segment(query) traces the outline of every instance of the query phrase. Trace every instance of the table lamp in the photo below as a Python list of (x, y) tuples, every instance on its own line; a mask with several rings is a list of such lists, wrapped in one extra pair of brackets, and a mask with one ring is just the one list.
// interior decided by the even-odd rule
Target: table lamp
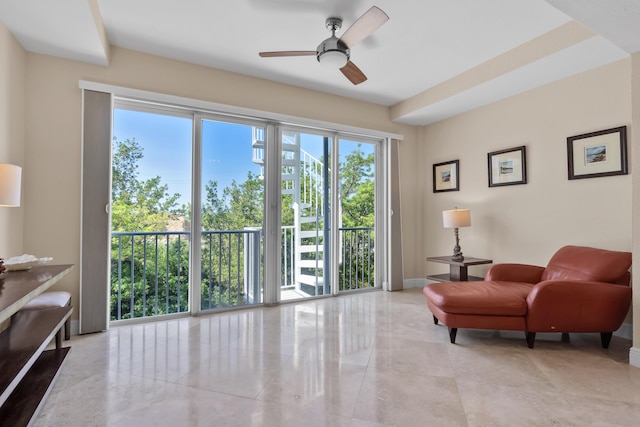
[(21, 176), (21, 167), (9, 164), (0, 164), (0, 206), (5, 207), (20, 207)]
[(454, 228), (455, 240), (455, 245), (453, 249), (453, 254), (451, 258), (452, 261), (463, 261), (464, 257), (459, 244), (459, 233), (458, 228), (463, 227), (467, 227), (471, 225), (470, 214), (470, 209), (458, 209), (457, 207), (452, 210), (447, 210), (443, 211), (443, 224), (444, 228)]
[[(9, 164), (0, 164), (0, 207), (20, 207), (21, 172), (21, 168), (17, 166)], [(0, 256), (0, 275), (5, 271), (3, 260)]]

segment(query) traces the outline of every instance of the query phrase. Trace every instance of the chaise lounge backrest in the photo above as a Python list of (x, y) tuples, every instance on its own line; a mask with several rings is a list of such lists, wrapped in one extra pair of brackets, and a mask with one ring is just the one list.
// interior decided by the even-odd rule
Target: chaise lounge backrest
[(618, 284), (629, 285), (630, 277), (629, 269), (632, 261), (631, 253), (627, 252), (613, 251), (587, 247), (575, 246), (565, 246), (557, 251), (551, 259), (542, 275), (541, 280), (573, 280), (606, 282)]

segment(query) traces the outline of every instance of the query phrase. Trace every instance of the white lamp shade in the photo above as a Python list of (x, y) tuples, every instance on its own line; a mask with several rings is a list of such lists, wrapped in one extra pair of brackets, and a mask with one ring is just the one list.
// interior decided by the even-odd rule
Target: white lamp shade
[(0, 206), (11, 207), (15, 207), (20, 206), (21, 182), (21, 167), (9, 164), (0, 164)]
[(459, 209), (455, 208), (457, 209), (443, 211), (443, 224), (444, 228), (456, 228), (467, 227), (471, 225), (470, 213), (470, 209)]
[(327, 51), (319, 55), (318, 61), (322, 64), (329, 67), (336, 68), (341, 68), (345, 66), (348, 60), (347, 56), (343, 53), (339, 51)]

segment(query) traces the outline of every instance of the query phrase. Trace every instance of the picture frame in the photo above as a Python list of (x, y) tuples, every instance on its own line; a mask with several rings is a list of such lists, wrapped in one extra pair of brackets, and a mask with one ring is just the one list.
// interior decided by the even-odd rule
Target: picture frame
[(526, 166), (526, 146), (519, 146), (517, 147), (491, 152), (487, 154), (488, 164), (488, 183), (489, 187), (494, 187), (525, 184), (527, 183)]
[(440, 163), (433, 164), (433, 192), (435, 193), (453, 191), (459, 191), (460, 187), (459, 182), (459, 160), (454, 160)]
[(628, 174), (627, 155), (626, 126), (622, 126), (609, 129), (573, 136), (567, 138), (568, 179), (570, 180)]

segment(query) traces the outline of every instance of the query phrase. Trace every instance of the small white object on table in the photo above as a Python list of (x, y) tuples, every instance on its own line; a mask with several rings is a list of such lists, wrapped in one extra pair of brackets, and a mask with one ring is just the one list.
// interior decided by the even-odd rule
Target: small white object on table
[(28, 254), (22, 254), (24, 255), (10, 257), (4, 260), (4, 265), (7, 271), (18, 271), (27, 270), (37, 265), (45, 264), (50, 262), (54, 259), (52, 257), (48, 257), (38, 258), (32, 255)]

